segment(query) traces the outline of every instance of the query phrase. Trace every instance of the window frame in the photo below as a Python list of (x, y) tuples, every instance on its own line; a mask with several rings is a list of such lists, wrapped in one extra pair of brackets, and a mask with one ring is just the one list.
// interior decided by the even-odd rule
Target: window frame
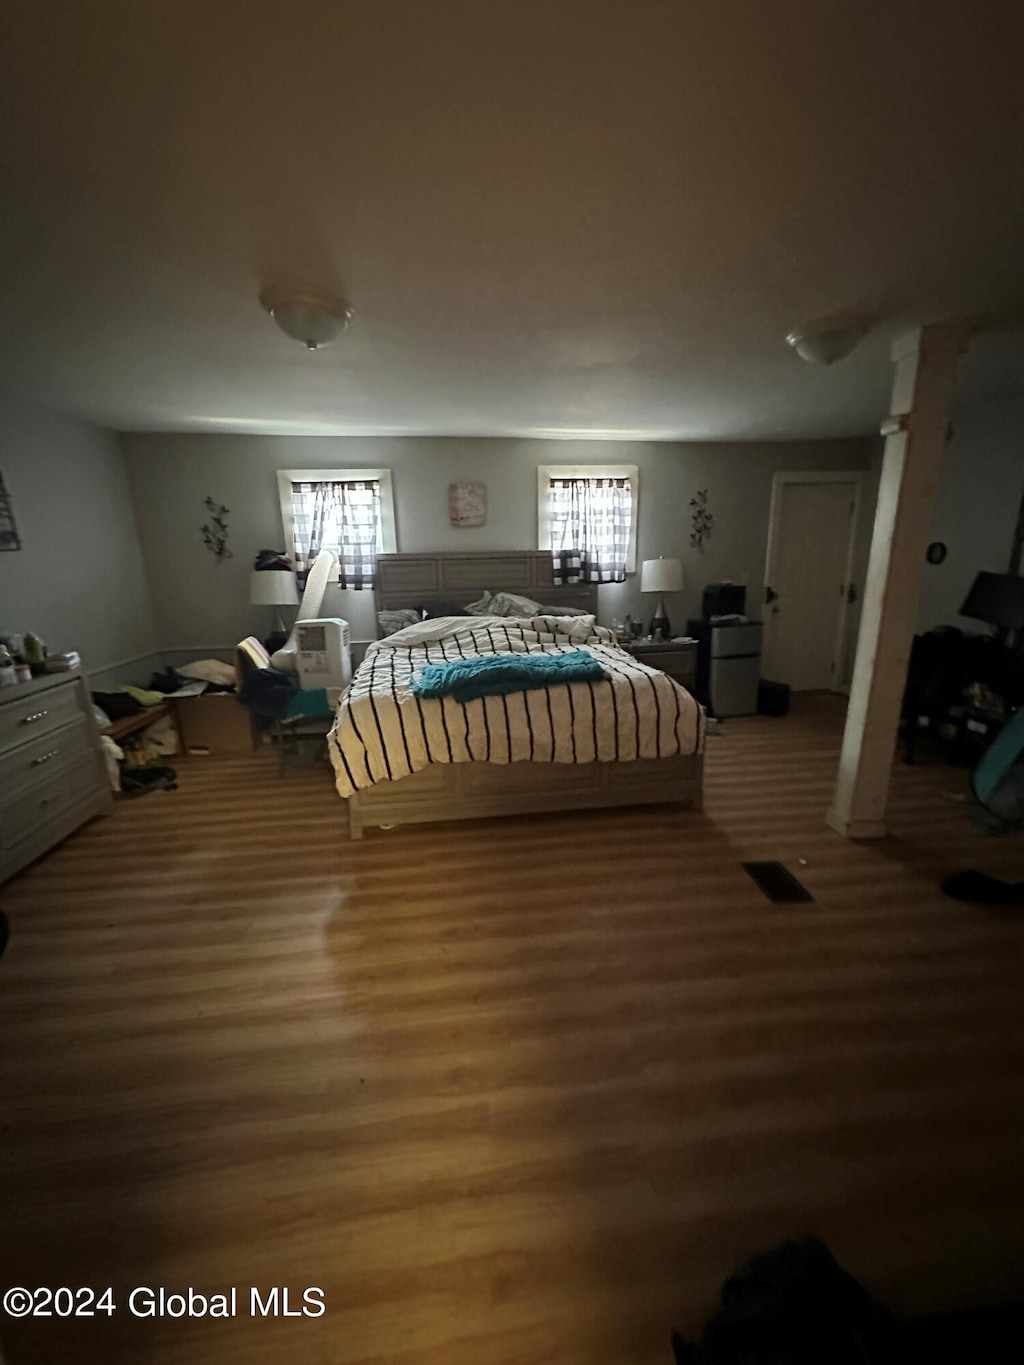
[(294, 523), (292, 500), (292, 483), (319, 482), (351, 482), (376, 480), (379, 486), (382, 554), (397, 553), (397, 542), (391, 469), (343, 468), (321, 468), (277, 470), (278, 488), (285, 541), (285, 550), (294, 564), (295, 558)]
[(551, 551), (551, 529), (549, 513), (549, 490), (551, 479), (627, 479), (630, 485), (631, 499), (631, 519), (625, 571), (627, 575), (637, 573), (637, 536), (639, 493), (639, 470), (637, 465), (588, 465), (538, 465), (538, 549)]

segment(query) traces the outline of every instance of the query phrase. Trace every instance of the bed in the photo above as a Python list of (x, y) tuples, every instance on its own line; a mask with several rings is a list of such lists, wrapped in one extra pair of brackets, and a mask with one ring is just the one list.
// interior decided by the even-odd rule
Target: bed
[[(632, 659), (597, 624), (545, 616), (535, 620), (452, 619), (429, 621), (372, 644), (339, 706), (329, 745), (339, 793), (346, 797), (351, 838), (359, 839), (368, 827), (669, 802), (701, 807), (704, 716), (694, 699), (667, 676)], [(549, 551), (382, 555), (379, 559), (374, 601), (378, 611), (423, 607), (432, 612), (466, 604), (492, 591), (515, 593), (561, 610), (595, 615), (598, 590), (590, 584), (555, 586)], [(612, 681), (550, 688), (466, 703), (417, 700), (408, 686), (424, 662), (459, 655), (521, 650), (555, 653), (581, 645), (598, 659)]]

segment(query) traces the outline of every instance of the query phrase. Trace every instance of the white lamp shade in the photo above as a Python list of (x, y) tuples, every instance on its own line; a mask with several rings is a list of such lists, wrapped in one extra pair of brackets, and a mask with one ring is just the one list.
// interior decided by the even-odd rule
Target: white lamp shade
[(682, 567), (680, 559), (672, 558), (661, 558), (642, 561), (641, 592), (671, 593), (681, 591), (683, 586)]
[(251, 587), (250, 602), (255, 605), (284, 606), (294, 606), (298, 604), (297, 588), (294, 572), (282, 569), (254, 570), (251, 576)]

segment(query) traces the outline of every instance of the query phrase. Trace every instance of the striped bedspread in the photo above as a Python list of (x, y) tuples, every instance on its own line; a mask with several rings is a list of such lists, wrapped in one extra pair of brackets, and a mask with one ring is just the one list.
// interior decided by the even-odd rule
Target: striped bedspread
[[(703, 741), (702, 711), (692, 697), (669, 677), (640, 663), (618, 647), (611, 632), (595, 623), (593, 615), (567, 618), (448, 617), (418, 623), (372, 644), (339, 706), (329, 743), (338, 791), (343, 797), (383, 781), (399, 779), (433, 764), (480, 761), (586, 763), (688, 755), (698, 751)], [(417, 696), (410, 684), (423, 665), (463, 658), (519, 652), (558, 654), (582, 648), (594, 656), (610, 676), (610, 681), (580, 682), (482, 698), (463, 704), (450, 697), (429, 699)]]

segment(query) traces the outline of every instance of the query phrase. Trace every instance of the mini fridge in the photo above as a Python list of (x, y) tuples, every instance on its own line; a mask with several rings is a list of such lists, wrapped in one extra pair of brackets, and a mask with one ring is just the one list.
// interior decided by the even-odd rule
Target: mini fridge
[(690, 620), (687, 631), (699, 641), (697, 685), (698, 697), (714, 717), (722, 717), (756, 714), (761, 665), (762, 623), (749, 621)]

